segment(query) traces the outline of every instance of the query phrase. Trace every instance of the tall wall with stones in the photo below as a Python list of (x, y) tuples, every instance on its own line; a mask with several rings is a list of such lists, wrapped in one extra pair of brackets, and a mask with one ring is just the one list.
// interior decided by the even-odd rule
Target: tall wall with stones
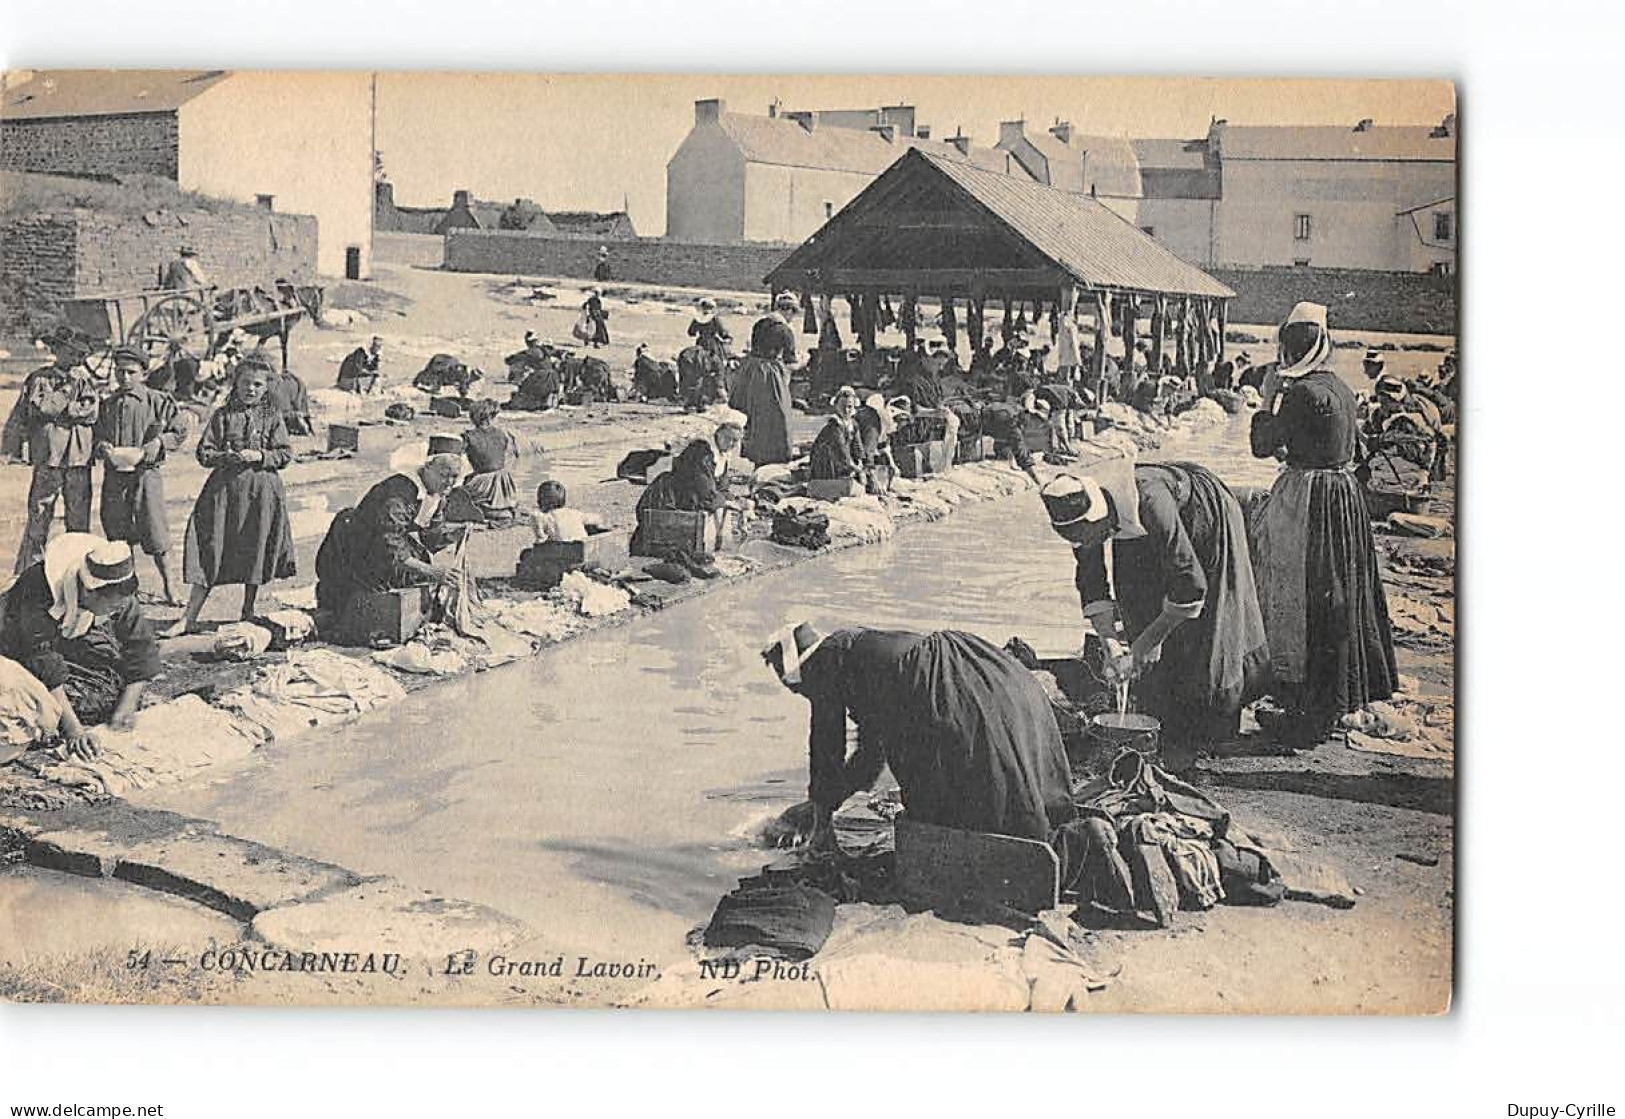
[(63, 174), (149, 174), (177, 180), (179, 167), (179, 131), (177, 114), (170, 112), (87, 117), (11, 120), (0, 122), (0, 166), (8, 170)]
[(1332, 329), (1353, 329), (1408, 333), (1455, 334), (1457, 327), (1457, 301), (1455, 277), (1412, 273), (1361, 270), (1284, 267), (1208, 269), (1209, 273), (1238, 292), (1228, 311), (1229, 323), (1279, 324), (1299, 300), (1327, 305)]
[(30, 298), (66, 299), (103, 292), (122, 292), (156, 288), (160, 270), (185, 244), (195, 247), (204, 270), (222, 287), (262, 284), (274, 279), (309, 280), (316, 272), (317, 222), (310, 216), (245, 210), (228, 214), (156, 212), (142, 217), (81, 210), (21, 215), (0, 228), (4, 272), (10, 289), (28, 293)]
[(597, 249), (601, 243), (610, 249), (610, 266), (614, 280), (724, 290), (762, 290), (764, 277), (790, 253), (794, 246), (763, 244), (699, 244), (652, 238), (613, 241), (521, 233), (456, 230), (445, 236), (445, 268), (456, 271), (591, 278), (597, 261)]

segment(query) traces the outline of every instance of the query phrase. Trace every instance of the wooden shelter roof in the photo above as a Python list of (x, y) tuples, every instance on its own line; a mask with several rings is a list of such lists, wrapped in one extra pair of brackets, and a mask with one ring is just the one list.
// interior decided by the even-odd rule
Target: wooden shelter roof
[(907, 289), (942, 295), (1046, 293), (1066, 284), (1116, 291), (1231, 298), (1234, 291), (1176, 255), (1096, 200), (915, 150), (904, 154), (766, 277), (770, 287), (800, 290), (812, 274), (824, 290)]

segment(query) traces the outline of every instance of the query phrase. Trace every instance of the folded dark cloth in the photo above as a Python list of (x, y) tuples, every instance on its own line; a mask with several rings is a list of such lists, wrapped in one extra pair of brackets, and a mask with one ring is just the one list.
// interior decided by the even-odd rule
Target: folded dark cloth
[(835, 901), (828, 893), (805, 885), (749, 884), (721, 898), (702, 940), (707, 947), (720, 948), (754, 945), (783, 954), (785, 958), (799, 960), (812, 956), (824, 945), (833, 927)]
[(830, 542), (828, 530), (829, 522), (828, 516), (813, 510), (802, 511), (782, 510), (775, 514), (771, 536), (773, 542), (812, 549), (826, 547)]

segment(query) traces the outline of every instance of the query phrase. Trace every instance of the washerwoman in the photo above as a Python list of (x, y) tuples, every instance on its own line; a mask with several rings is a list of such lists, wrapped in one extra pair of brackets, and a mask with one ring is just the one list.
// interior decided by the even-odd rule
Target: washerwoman
[(1286, 711), (1279, 719), (1261, 715), (1261, 722), (1287, 745), (1308, 746), (1324, 740), (1338, 717), (1393, 694), (1397, 673), (1387, 606), (1363, 488), (1352, 471), (1359, 447), (1355, 394), (1329, 368), (1334, 353), (1324, 306), (1307, 302), (1296, 305), (1278, 333), (1278, 363), (1263, 376), (1262, 409), (1252, 418), (1251, 447), (1255, 456), (1280, 458), (1287, 464), (1252, 522), (1258, 590), (1270, 646), (1276, 698)]

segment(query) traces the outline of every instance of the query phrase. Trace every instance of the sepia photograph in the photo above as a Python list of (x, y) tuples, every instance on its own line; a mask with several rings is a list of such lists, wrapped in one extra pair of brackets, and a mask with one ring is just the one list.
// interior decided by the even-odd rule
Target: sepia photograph
[(1449, 1013), (1456, 979), (1457, 611), (1459, 116), (1455, 82), (1422, 78), (12, 69), (0, 88), (0, 543), (0, 998), (10, 1003), (1430, 1016)]

